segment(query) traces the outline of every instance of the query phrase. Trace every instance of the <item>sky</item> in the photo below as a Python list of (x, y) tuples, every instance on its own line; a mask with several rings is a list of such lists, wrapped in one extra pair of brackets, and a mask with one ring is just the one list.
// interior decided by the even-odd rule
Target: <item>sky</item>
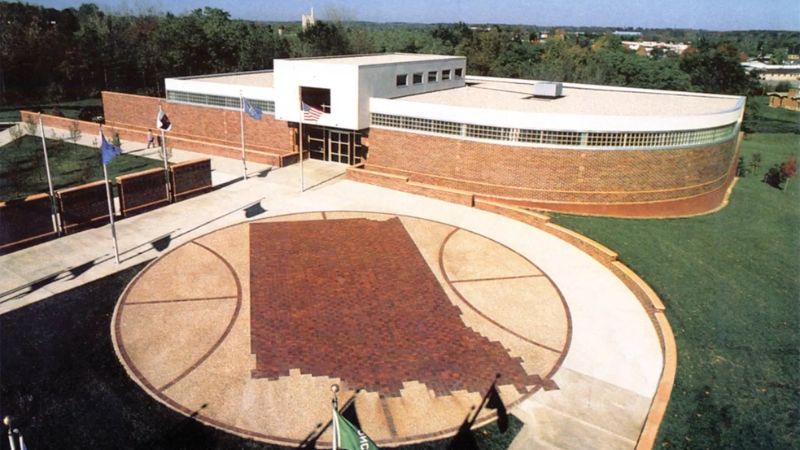
[[(95, 0), (106, 11), (138, 11), (151, 7), (159, 11), (181, 13), (206, 6), (213, 6), (230, 12), (233, 18), (273, 21), (299, 21), (300, 15), (314, 7), (316, 16), (322, 20), (336, 16), (343, 19), (378, 22), (417, 22), (428, 23), (451, 22), (517, 24), (548, 26), (590, 26), (658, 28), (691, 28), (713, 30), (736, 30), (759, 29), (800, 31), (800, 1), (796, 0), (535, 0), (322, 0), (315, 1), (299, 0)], [(57, 8), (75, 7), (88, 0), (27, 0), (27, 3)]]

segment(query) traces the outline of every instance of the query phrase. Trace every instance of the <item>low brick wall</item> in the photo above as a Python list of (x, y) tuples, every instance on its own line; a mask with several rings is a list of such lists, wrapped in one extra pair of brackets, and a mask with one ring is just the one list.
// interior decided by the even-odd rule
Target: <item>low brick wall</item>
[(169, 204), (170, 199), (167, 193), (166, 186), (166, 178), (164, 170), (160, 168), (151, 169), (117, 177), (116, 182), (119, 188), (120, 210), (123, 217), (128, 217), (135, 214), (151, 210)]
[(107, 197), (105, 184), (104, 180), (94, 182), (70, 188), (58, 190), (56, 195), (61, 213), (62, 226), (64, 233), (78, 231), (89, 227), (98, 226), (109, 222)]
[(211, 168), (210, 159), (201, 159), (175, 164), (170, 167), (170, 178), (171, 194), (174, 201), (182, 200), (191, 196), (198, 195), (212, 190)]
[[(172, 121), (172, 130), (166, 133), (167, 146), (220, 156), (239, 159), (241, 155), (241, 131), (239, 110), (182, 104), (168, 101), (162, 98), (127, 94), (105, 91), (102, 94), (106, 124), (136, 134), (138, 140), (145, 142), (148, 129), (156, 133), (155, 121), (160, 105)], [(283, 158), (295, 152), (293, 144), (294, 129), (287, 122), (276, 120), (271, 115), (265, 114), (259, 122), (245, 117), (245, 139), (246, 157), (250, 161), (281, 167), (283, 163)]]
[(7, 202), (0, 202), (0, 254), (10, 252), (27, 245), (31, 245), (57, 236), (57, 232), (53, 228), (52, 208), (49, 194), (43, 193), (30, 196), (24, 199)]
[[(57, 128), (59, 129), (68, 130), (73, 127), (80, 131), (82, 136), (99, 136), (100, 125), (94, 122), (84, 121), (57, 116), (41, 114), (42, 121), (45, 127)], [(21, 119), (24, 123), (32, 121), (38, 125), (39, 113), (27, 111), (20, 111)], [(108, 139), (112, 136), (106, 126), (105, 133)]]

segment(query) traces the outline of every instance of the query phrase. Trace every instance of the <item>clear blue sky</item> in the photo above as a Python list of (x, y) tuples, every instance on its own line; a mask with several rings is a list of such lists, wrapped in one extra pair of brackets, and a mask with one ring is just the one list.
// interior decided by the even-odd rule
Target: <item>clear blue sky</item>
[[(318, 17), (323, 18), (333, 12), (347, 19), (382, 22), (447, 22), (527, 24), (547, 26), (560, 25), (661, 28), (698, 28), (715, 30), (770, 29), (800, 31), (800, 1), (794, 0), (534, 0), (351, 0), (344, 1), (322, 0), (314, 2), (302, 0), (99, 0), (95, 2), (106, 10), (136, 10), (152, 7), (158, 10), (179, 13), (205, 6), (213, 6), (229, 11), (234, 18), (245, 18), (261, 20), (299, 20), (300, 14), (313, 6)], [(81, 4), (81, 0), (29, 0), (30, 4), (39, 4), (60, 9)]]

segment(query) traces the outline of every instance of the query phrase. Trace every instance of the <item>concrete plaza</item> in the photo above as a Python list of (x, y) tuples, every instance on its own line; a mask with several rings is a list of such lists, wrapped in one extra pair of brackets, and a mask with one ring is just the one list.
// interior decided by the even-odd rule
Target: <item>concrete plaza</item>
[[(0, 313), (7, 312), (162, 255), (177, 255), (185, 244), (220, 229), (247, 221), (294, 214), (351, 211), (415, 218), (455, 229), (508, 249), (546, 274), (563, 298), (568, 310), (571, 336), (560, 365), (551, 378), (558, 389), (540, 390), (522, 399), (510, 410), (526, 424), (512, 446), (514, 450), (536, 448), (634, 448), (656, 391), (664, 364), (657, 331), (638, 299), (614, 274), (584, 252), (544, 231), (492, 213), (427, 198), (345, 180), (343, 166), (313, 161), (304, 163), (305, 192), (300, 192), (300, 165), (276, 169), (251, 165), (253, 176), (246, 181), (234, 181), (241, 176), (241, 162), (214, 158), (215, 184), (225, 184), (211, 193), (117, 222), (122, 262), (115, 264), (109, 226), (89, 230), (0, 257)], [(484, 294), (480, 309), (513, 322), (515, 316), (491, 304)], [(124, 142), (126, 151), (140, 151), (141, 144)], [(190, 158), (198, 155), (175, 151), (173, 158)], [(486, 270), (479, 266), (452, 271)], [(503, 285), (500, 290), (513, 290), (512, 285)], [(320, 403), (327, 404), (327, 398), (319, 398)], [(526, 308), (522, 303), (512, 308)], [(422, 232), (417, 240), (425, 241)], [(475, 397), (466, 395), (465, 402)]]

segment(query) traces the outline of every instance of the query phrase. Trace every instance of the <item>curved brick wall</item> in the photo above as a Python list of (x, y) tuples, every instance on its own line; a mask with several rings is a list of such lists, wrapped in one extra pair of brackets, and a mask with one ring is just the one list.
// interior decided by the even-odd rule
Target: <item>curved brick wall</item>
[(716, 145), (666, 150), (580, 150), (535, 148), (493, 144), (372, 128), (369, 134), (369, 153), (365, 169), (407, 177), (410, 181), (472, 192), (478, 197), (501, 199), (508, 202), (540, 208), (589, 214), (632, 216), (663, 216), (695, 214), (715, 209), (722, 203), (725, 191), (731, 181), (737, 147), (737, 138)]

